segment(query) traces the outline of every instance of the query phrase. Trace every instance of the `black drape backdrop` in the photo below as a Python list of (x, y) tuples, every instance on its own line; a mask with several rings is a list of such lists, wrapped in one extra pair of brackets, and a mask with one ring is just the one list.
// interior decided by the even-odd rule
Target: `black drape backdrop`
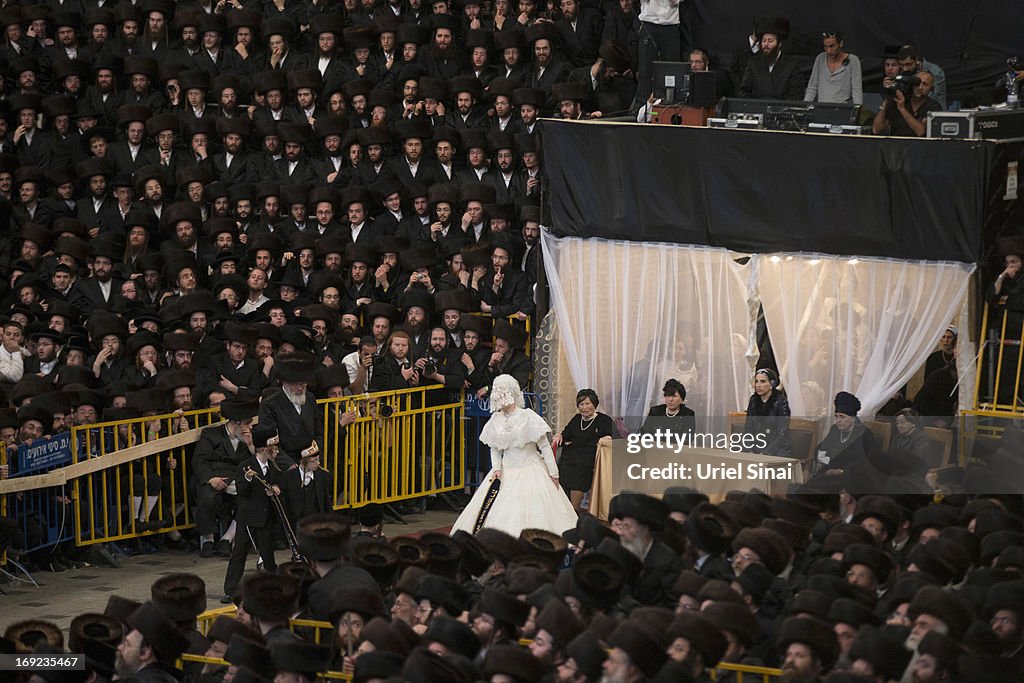
[(551, 227), (557, 235), (709, 245), (750, 252), (785, 251), (972, 262), (979, 260), (994, 142), (854, 137), (627, 124), (547, 121), (543, 141), (544, 166), (550, 180)]
[(976, 87), (990, 87), (1005, 70), (1007, 57), (1015, 54), (1024, 56), (1024, 10), (1021, 3), (1002, 0), (859, 0), (852, 2), (792, 0), (690, 0), (685, 4), (693, 27), (695, 45), (706, 48), (720, 67), (726, 68), (734, 50), (745, 48), (754, 15), (787, 16), (791, 22), (791, 36), (786, 49), (793, 54), (817, 55), (821, 50), (821, 33), (826, 30), (843, 32), (846, 49), (861, 59), (866, 90), (877, 90), (880, 83), (882, 46), (915, 43), (926, 59), (939, 65), (947, 72), (949, 94), (957, 97)]

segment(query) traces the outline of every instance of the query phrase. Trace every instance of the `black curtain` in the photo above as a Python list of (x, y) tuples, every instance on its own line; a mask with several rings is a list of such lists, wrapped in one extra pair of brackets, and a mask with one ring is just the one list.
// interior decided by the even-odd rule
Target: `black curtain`
[(790, 251), (916, 259), (976, 262), (980, 256), (989, 180), (996, 143), (814, 135), (648, 125), (579, 123), (548, 121), (543, 138), (544, 169), (549, 176), (552, 229), (558, 235), (708, 245), (749, 252)]

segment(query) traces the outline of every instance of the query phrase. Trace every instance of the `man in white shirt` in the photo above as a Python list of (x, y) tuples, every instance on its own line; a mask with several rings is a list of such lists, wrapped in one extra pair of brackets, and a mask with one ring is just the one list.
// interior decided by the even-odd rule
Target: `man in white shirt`
[(682, 0), (641, 0), (639, 16), (640, 24), (638, 54), (637, 92), (635, 102), (637, 106), (646, 100), (653, 90), (653, 61), (677, 62), (681, 60), (680, 8)]

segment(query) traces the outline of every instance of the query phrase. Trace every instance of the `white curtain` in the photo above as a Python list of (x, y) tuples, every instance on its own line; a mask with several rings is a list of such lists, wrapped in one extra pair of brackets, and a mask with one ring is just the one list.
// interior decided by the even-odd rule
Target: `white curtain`
[(629, 428), (636, 429), (652, 404), (662, 403), (661, 390), (667, 379), (675, 378), (684, 384), (687, 392), (686, 404), (700, 416), (720, 416), (746, 407), (753, 363), (749, 342), (751, 323), (748, 307), (751, 265), (735, 263), (736, 256), (725, 250), (692, 246), (553, 237), (543, 230), (544, 262), (561, 343), (576, 389), (593, 388), (602, 400), (600, 410), (614, 417), (624, 417)]
[(844, 390), (855, 394), (862, 402), (862, 415), (873, 415), (923, 364), (947, 325), (959, 318), (974, 264), (869, 259), (801, 254), (782, 254), (755, 257), (756, 278), (771, 342), (794, 416), (819, 417), (831, 415), (833, 395)]

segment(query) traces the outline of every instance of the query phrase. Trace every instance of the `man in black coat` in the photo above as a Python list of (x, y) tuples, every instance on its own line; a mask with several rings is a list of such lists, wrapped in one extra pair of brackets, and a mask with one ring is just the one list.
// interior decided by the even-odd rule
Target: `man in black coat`
[(264, 364), (248, 356), (248, 350), (255, 341), (255, 328), (248, 325), (228, 322), (225, 326), (225, 346), (227, 352), (213, 357), (200, 370), (198, 382), (201, 394), (213, 390), (219, 390), (240, 398), (253, 398), (258, 397), (267, 383), (267, 377), (264, 373)]
[(507, 320), (501, 318), (496, 321), (493, 332), (495, 339), (492, 353), (485, 368), (479, 373), (481, 388), (478, 393), (478, 399), (486, 396), (495, 377), (504, 374), (508, 374), (514, 377), (524, 390), (528, 385), (531, 367), (530, 359), (525, 355), (524, 350), (528, 337), (525, 328), (511, 325)]
[(599, 10), (582, 7), (578, 0), (561, 0), (562, 19), (555, 21), (565, 53), (575, 67), (588, 67), (596, 61), (601, 43), (603, 23)]
[[(237, 494), (237, 482), (242, 462), (251, 457), (255, 452), (250, 427), (258, 411), (257, 399), (242, 399), (230, 397), (220, 403), (221, 414), (228, 422), (222, 426), (210, 427), (203, 432), (193, 456), (192, 470), (197, 509), (197, 525), (200, 538), (202, 557), (212, 557), (215, 551), (214, 535), (217, 531), (217, 519), (229, 519), (226, 508)], [(230, 539), (222, 538), (216, 545), (216, 552), (226, 556), (230, 551)], [(235, 526), (232, 522), (231, 533), (236, 532)]]
[(120, 293), (121, 280), (114, 277), (115, 273), (113, 264), (121, 261), (123, 255), (115, 243), (100, 239), (91, 242), (90, 251), (93, 258), (93, 271), (91, 276), (87, 278), (78, 278), (72, 288), (81, 295), (83, 303), (83, 313), (90, 314), (95, 310), (106, 311), (117, 298)]
[(620, 541), (625, 548), (643, 560), (643, 569), (634, 584), (633, 597), (645, 606), (672, 607), (676, 603), (670, 596), (674, 582), (682, 569), (682, 558), (661, 541), (654, 539), (653, 532), (662, 529), (670, 511), (668, 505), (659, 499), (640, 494), (623, 494), (618, 496), (616, 508), (621, 519), (620, 528)]
[(223, 603), (228, 604), (243, 575), (250, 548), (255, 545), (263, 564), (264, 571), (274, 573), (276, 569), (273, 544), (272, 523), (275, 517), (271, 510), (271, 496), (281, 494), (279, 483), (282, 474), (276, 463), (272, 463), (274, 452), (280, 441), (276, 431), (261, 420), (260, 425), (251, 432), (247, 429), (242, 430), (242, 442), (256, 450), (255, 454), (242, 461), (235, 476), (237, 502), (235, 519), (236, 533), (225, 578)]
[(532, 290), (527, 277), (522, 270), (515, 269), (511, 262), (515, 250), (510, 237), (504, 233), (494, 233), (491, 238), (493, 244), (492, 251), (492, 267), (479, 283), (478, 288), (482, 312), (491, 314), (495, 318), (517, 315), (521, 320), (532, 314), (535, 307)]
[(352, 530), (344, 515), (334, 512), (309, 515), (296, 523), (296, 535), (300, 550), (314, 565), (321, 578), (310, 586), (307, 595), (312, 619), (327, 621), (329, 616), (330, 598), (338, 588), (364, 587), (378, 592), (380, 588), (373, 576), (363, 569), (349, 565), (347, 561), (347, 551)]
[(788, 19), (773, 17), (759, 17), (755, 22), (755, 34), (760, 43), (760, 52), (749, 59), (739, 90), (739, 97), (762, 99), (802, 100), (806, 87), (806, 76), (801, 72), (800, 63), (796, 58), (782, 53), (782, 43), (788, 37), (789, 25)]
[(221, 182), (230, 187), (238, 183), (252, 183), (259, 180), (252, 159), (252, 155), (246, 148), (245, 140), (251, 131), (251, 123), (247, 117), (232, 119), (218, 118), (217, 123), (217, 129), (223, 140), (224, 146), (223, 151), (213, 155), (210, 159), (211, 166)]
[(281, 389), (266, 397), (261, 403), (259, 411), (260, 425), (274, 430), (280, 437), (280, 451), (283, 457), (278, 460), (284, 470), (301, 461), (301, 451), (308, 449), (314, 441), (322, 448), (323, 436), (323, 410), (315, 404), (315, 395), (306, 388), (312, 383), (317, 359), (309, 352), (295, 352), (280, 356), (275, 363), (275, 375), (281, 384)]

